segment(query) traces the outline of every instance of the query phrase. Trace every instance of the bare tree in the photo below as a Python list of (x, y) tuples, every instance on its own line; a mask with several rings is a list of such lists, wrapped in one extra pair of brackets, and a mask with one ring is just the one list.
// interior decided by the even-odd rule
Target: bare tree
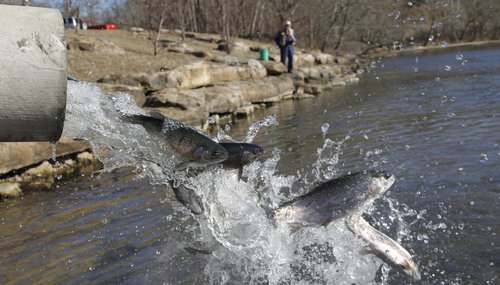
[(87, 15), (92, 23), (96, 23), (96, 21), (98, 18), (98, 8), (100, 4), (100, 0), (86, 0), (86, 7)]
[[(437, 40), (459, 41), (498, 38), (500, 33), (498, 28), (500, 24), (496, 14), (500, 9), (500, 0), (412, 0), (406, 1), (384, 0), (245, 0), (113, 0), (106, 17), (115, 17), (115, 21), (123, 26), (132, 24), (150, 30), (151, 39), (156, 53), (162, 27), (179, 28), (184, 33), (188, 31), (220, 34), (227, 44), (226, 49), (230, 52), (236, 36), (272, 39), (285, 20), (291, 21), (299, 40), (297, 44), (328, 51), (345, 48), (355, 42), (367, 49), (378, 46), (389, 46), (395, 41), (400, 42), (428, 44), (430, 39)], [(68, 14), (78, 14), (81, 1), (87, 4), (96, 0), (64, 0), (64, 11)]]

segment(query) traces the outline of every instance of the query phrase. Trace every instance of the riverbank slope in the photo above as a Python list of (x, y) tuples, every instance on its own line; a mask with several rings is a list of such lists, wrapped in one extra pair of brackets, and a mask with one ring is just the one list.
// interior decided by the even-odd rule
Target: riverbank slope
[[(180, 31), (166, 30), (162, 31), (158, 55), (153, 55), (152, 34), (140, 28), (133, 28), (129, 30), (104, 31), (98, 30), (67, 30), (66, 36), (68, 51), (69, 74), (79, 80), (94, 83), (106, 92), (126, 92), (134, 96), (136, 104), (147, 112), (155, 111), (206, 131), (213, 127), (209, 122), (222, 123), (230, 122), (239, 117), (245, 117), (258, 108), (264, 108), (282, 100), (312, 98), (328, 89), (358, 82), (361, 74), (374, 65), (369, 58), (357, 57), (352, 54), (328, 54), (296, 47), (293, 73), (287, 73), (284, 65), (279, 62), (279, 51), (273, 42), (235, 39), (231, 54), (224, 52), (225, 43), (219, 35), (187, 33), (184, 40)], [(46, 143), (0, 143), (0, 153), (4, 154), (0, 159), (0, 196), (19, 196), (23, 189), (50, 189), (56, 180), (85, 169), (96, 170), (101, 165), (91, 154), (92, 150), (89, 143), (63, 138), (57, 145), (50, 145)], [(269, 52), (269, 60), (260, 60), (260, 52), (266, 48)]]

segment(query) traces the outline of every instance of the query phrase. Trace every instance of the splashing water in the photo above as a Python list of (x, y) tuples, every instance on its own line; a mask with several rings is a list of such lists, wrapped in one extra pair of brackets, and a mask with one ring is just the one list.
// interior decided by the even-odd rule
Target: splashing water
[[(88, 83), (68, 81), (68, 105), (64, 135), (90, 140), (98, 157), (103, 161), (106, 171), (124, 167), (135, 167), (138, 177), (149, 177), (153, 183), (166, 184), (171, 180), (176, 184), (183, 184), (196, 192), (200, 197), (205, 211), (198, 219), (201, 233), (194, 242), (200, 242), (210, 249), (204, 272), (209, 283), (216, 284), (280, 283), (335, 284), (371, 283), (377, 274), (385, 276), (389, 270), (377, 257), (359, 253), (365, 244), (346, 228), (343, 220), (334, 221), (326, 227), (303, 229), (292, 235), (287, 225), (274, 222), (269, 210), (305, 191), (301, 190), (294, 193), (291, 188), (308, 188), (312, 183), (331, 179), (337, 175), (337, 164), (342, 144), (348, 137), (337, 143), (325, 137), (329, 126), (325, 125), (321, 127), (324, 139), (323, 145), (317, 149), (317, 158), (309, 169), (295, 175), (277, 174), (277, 165), (282, 155), (280, 149), (273, 149), (271, 157), (263, 161), (256, 161), (244, 168), (243, 179), (239, 179), (235, 171), (213, 167), (193, 177), (172, 171), (176, 162), (175, 154), (166, 152), (163, 141), (147, 133), (142, 126), (126, 124), (119, 117), (126, 114), (144, 114), (142, 110), (136, 106), (132, 97), (124, 93), (105, 94), (96, 87)], [(276, 117), (272, 116), (256, 122), (250, 127), (244, 142), (252, 142), (261, 128), (278, 124)], [(394, 205), (390, 204), (392, 219), (404, 226)], [(223, 131), (217, 135), (216, 140), (232, 138)], [(409, 234), (402, 225), (397, 239), (402, 239), (401, 233)], [(169, 257), (163, 257), (167, 265)]]

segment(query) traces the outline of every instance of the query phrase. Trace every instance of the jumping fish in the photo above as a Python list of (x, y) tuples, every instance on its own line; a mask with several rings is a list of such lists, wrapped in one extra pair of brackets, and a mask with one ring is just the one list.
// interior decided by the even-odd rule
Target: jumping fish
[(374, 200), (389, 189), (395, 180), (394, 176), (385, 172), (371, 171), (351, 173), (350, 174), (322, 183), (309, 192), (303, 195), (283, 204), (274, 212), (274, 216), (277, 221), (285, 222), (289, 224), (293, 230), (307, 226), (316, 226), (327, 225), (331, 221), (361, 210), (367, 205), (371, 204)]
[(353, 214), (346, 219), (346, 224), (349, 230), (364, 240), (368, 244), (370, 251), (383, 258), (387, 258), (392, 263), (404, 271), (403, 272), (417, 281), (422, 278), (417, 265), (414, 261), (410, 253), (395, 241), (383, 233), (373, 227), (359, 214)]
[(185, 125), (179, 121), (168, 118), (157, 112), (152, 112), (149, 116), (138, 114), (122, 116), (124, 122), (143, 125), (147, 131), (154, 134), (161, 134), (164, 138), (168, 146), (172, 148), (176, 153), (180, 155), (182, 162), (175, 166), (175, 170), (181, 170), (190, 167), (202, 167), (221, 162), (227, 159), (228, 153), (222, 146), (204, 135), (195, 129)]
[(325, 226), (335, 219), (346, 217), (346, 226), (356, 235), (362, 238), (377, 255), (385, 258), (391, 263), (402, 269), (408, 275), (416, 280), (420, 280), (420, 273), (417, 266), (408, 251), (391, 238), (374, 228), (360, 216), (363, 210), (391, 187), (395, 180), (395, 176), (385, 172), (365, 171), (346, 175), (321, 184), (309, 192), (278, 207), (274, 213), (275, 220), (279, 222), (285, 222), (290, 225), (292, 231), (296, 231), (302, 227)]

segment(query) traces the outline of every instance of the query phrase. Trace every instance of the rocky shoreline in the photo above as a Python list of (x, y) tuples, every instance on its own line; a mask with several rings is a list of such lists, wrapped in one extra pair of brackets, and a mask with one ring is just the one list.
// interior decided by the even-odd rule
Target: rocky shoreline
[[(208, 52), (190, 52), (197, 57), (203, 55), (203, 59), (196, 58), (193, 62), (179, 66), (173, 69), (147, 73), (111, 74), (97, 80), (97, 85), (106, 92), (127, 92), (133, 95), (137, 105), (147, 110), (154, 110), (165, 115), (198, 127), (203, 126), (210, 116), (224, 117), (247, 116), (257, 108), (288, 99), (298, 99), (315, 97), (328, 89), (358, 82), (359, 76), (375, 65), (370, 59), (351, 56), (336, 56), (324, 53), (298, 51), (295, 56), (295, 69), (293, 73), (287, 73), (284, 65), (279, 62), (278, 50), (271, 49), (269, 62), (258, 60), (257, 48), (239, 43), (239, 49), (250, 55), (243, 59), (231, 55), (215, 56)], [(184, 49), (193, 50), (185, 45)]]
[(5, 197), (10, 198), (22, 196), (23, 190), (50, 190), (58, 180), (65, 179), (77, 174), (91, 173), (102, 168), (100, 161), (93, 155), (91, 145), (85, 141), (76, 141), (66, 137), (62, 137), (56, 144), (51, 144), (43, 142), (11, 143), (0, 143), (0, 186), (0, 198)]
[[(234, 117), (246, 117), (259, 108), (265, 107), (283, 100), (313, 98), (329, 89), (359, 82), (359, 76), (376, 65), (371, 59), (358, 57), (351, 55), (333, 55), (319, 52), (296, 50), (293, 73), (287, 73), (284, 65), (279, 62), (279, 50), (270, 43), (266, 43), (237, 39), (232, 54), (228, 55), (219, 51), (223, 43), (218, 35), (195, 34), (191, 33), (186, 35), (192, 39), (188, 44), (178, 42), (179, 31), (166, 31), (175, 40), (164, 40), (163, 44), (169, 53), (178, 53), (192, 57), (182, 64), (169, 68), (149, 72), (108, 74), (97, 80), (96, 84), (105, 92), (127, 92), (134, 96), (136, 104), (148, 111), (155, 111), (206, 131), (210, 125), (209, 121), (230, 121)], [(56, 181), (75, 174), (96, 171), (102, 167), (101, 163), (94, 157), (90, 143), (63, 138), (55, 146), (47, 143), (0, 143), (0, 197), (19, 197), (23, 190), (41, 189), (46, 190), (51, 189)], [(102, 41), (89, 38), (81, 38), (68, 40), (68, 53), (98, 53), (126, 55), (127, 50), (109, 41)], [(270, 52), (269, 61), (258, 60), (260, 48), (268, 48)], [(136, 37), (146, 37), (145, 32), (137, 29), (129, 31)]]

